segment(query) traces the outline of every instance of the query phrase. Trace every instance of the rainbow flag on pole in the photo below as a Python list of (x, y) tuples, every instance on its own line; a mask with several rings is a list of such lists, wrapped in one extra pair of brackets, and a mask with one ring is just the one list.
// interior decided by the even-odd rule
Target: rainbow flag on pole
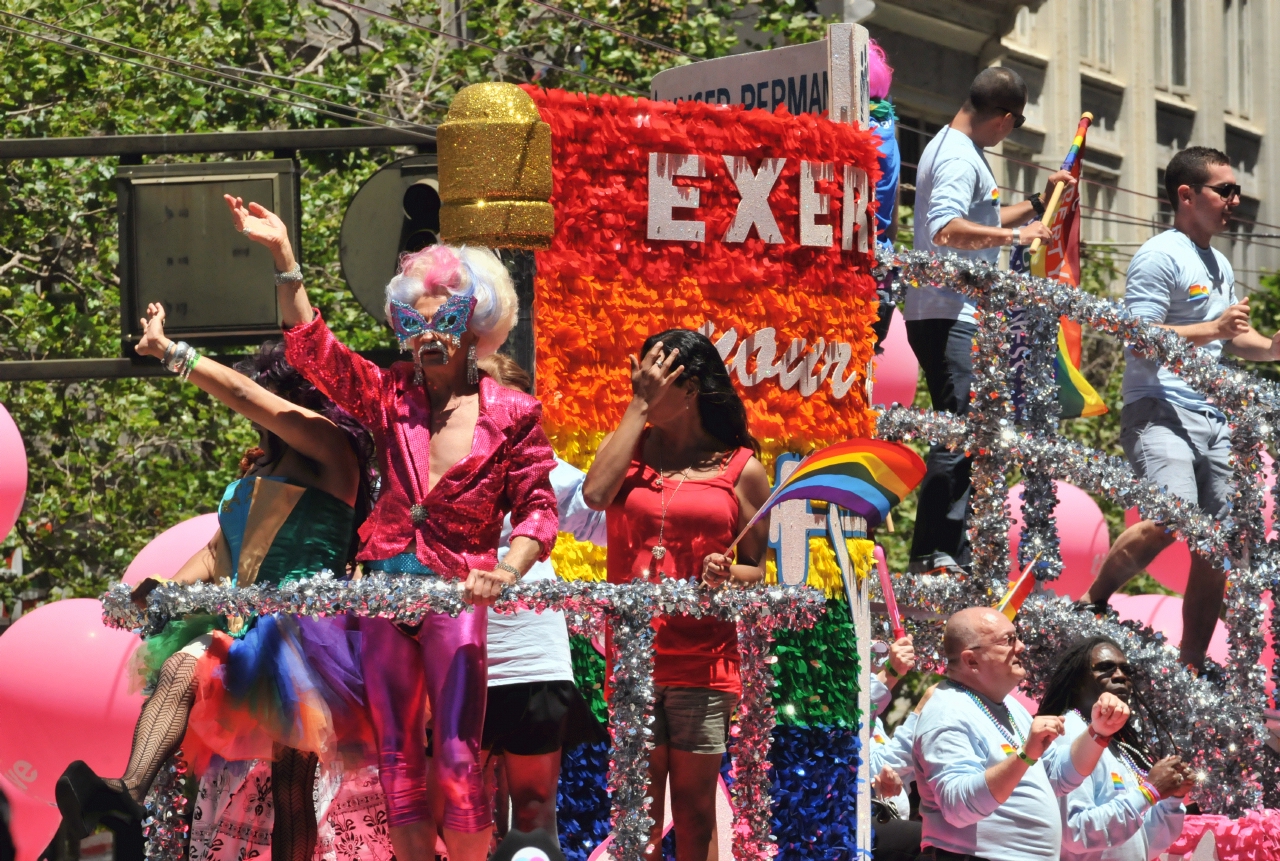
[[(1032, 275), (1056, 279), (1078, 287), (1080, 282), (1080, 203), (1079, 186), (1067, 185), (1050, 225), (1053, 235), (1051, 241), (1043, 245), (1032, 258), (1030, 270)], [(1080, 372), (1081, 358), (1081, 326), (1063, 316), (1058, 333), (1055, 374), (1063, 418), (1090, 417), (1105, 414), (1109, 409)], [(1093, 117), (1088, 112), (1081, 117), (1076, 134), (1061, 168), (1079, 179), (1086, 134)]]
[(744, 529), (742, 534), (774, 506), (789, 499), (819, 500), (837, 505), (866, 520), (868, 529), (876, 528), (887, 516), (889, 511), (917, 486), (925, 474), (925, 462), (911, 449), (899, 443), (860, 438), (836, 444), (812, 453), (784, 480), (780, 482)]

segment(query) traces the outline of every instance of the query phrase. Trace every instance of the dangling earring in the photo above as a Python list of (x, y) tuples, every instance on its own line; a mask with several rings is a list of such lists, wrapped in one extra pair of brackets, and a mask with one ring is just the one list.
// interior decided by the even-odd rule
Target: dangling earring
[(467, 381), (469, 385), (477, 385), (479, 381), (479, 371), (477, 363), (476, 347), (473, 343), (469, 348), (467, 354)]

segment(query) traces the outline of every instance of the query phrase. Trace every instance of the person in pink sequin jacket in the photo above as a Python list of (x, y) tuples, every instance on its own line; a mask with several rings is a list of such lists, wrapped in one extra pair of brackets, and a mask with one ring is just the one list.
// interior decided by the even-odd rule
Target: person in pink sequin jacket
[[(357, 557), (371, 570), (463, 580), (466, 600), (485, 605), (552, 550), (558, 530), (557, 501), (548, 477), (556, 462), (540, 425), (541, 407), (534, 397), (505, 388), (478, 371), (474, 362), (502, 345), (516, 317), (516, 297), (505, 266), (487, 249), (433, 246), (402, 258), (399, 274), (387, 285), (387, 318), (414, 359), (383, 370), (341, 344), (308, 302), (294, 258), (283, 222), (263, 207), (227, 197), (236, 229), (270, 249), (283, 276), (277, 279), (289, 361), (329, 397), (367, 426), (377, 443), (382, 485), (376, 506), (360, 532), (363, 547)], [(486, 613), (469, 611), (456, 618), (430, 613), (412, 630), (383, 619), (361, 619), (362, 668), (379, 751), (380, 777), (387, 803), (391, 840), (400, 861), (424, 861), (434, 856), (434, 818), (439, 815), (451, 859), (481, 861), (487, 854), (493, 812), (483, 788), (480, 747), (486, 700)], [(503, 517), (509, 510), (513, 526), (510, 550), (501, 563), (496, 555)], [(428, 701), (432, 715), (433, 775), (429, 784), (423, 744)]]

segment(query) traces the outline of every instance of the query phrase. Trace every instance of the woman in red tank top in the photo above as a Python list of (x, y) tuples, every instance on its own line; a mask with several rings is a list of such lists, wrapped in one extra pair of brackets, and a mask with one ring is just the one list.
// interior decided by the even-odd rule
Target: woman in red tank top
[[(758, 583), (763, 577), (763, 560), (767, 542), (767, 518), (756, 524), (738, 545), (736, 561), (723, 553), (770, 493), (767, 475), (756, 455), (760, 446), (748, 432), (745, 408), (714, 345), (701, 333), (670, 329), (646, 340), (640, 358), (631, 357), (633, 397), (617, 430), (603, 439), (582, 489), (588, 506), (608, 512), (607, 580), (622, 584), (636, 579), (697, 578), (707, 588)], [(650, 756), (651, 815), (656, 819), (649, 859), (660, 859), (665, 787), (670, 779), (678, 861), (705, 861), (714, 834), (716, 785), (731, 718), (741, 693), (736, 628), (731, 622), (678, 616), (656, 619), (655, 664), (654, 750)]]

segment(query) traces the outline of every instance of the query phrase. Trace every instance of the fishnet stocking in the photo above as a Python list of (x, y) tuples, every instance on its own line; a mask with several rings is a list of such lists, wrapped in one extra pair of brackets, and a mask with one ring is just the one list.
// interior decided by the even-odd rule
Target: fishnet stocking
[(271, 861), (311, 861), (317, 842), (317, 824), (313, 792), (318, 761), (317, 754), (279, 746), (272, 767), (272, 797), (274, 809), (274, 820), (271, 843)]
[(128, 766), (120, 781), (106, 781), (110, 785), (121, 784), (137, 802), (142, 803), (163, 764), (178, 746), (186, 732), (188, 718), (194, 700), (197, 657), (180, 651), (167, 659), (162, 666), (155, 692), (146, 700), (136, 726)]

